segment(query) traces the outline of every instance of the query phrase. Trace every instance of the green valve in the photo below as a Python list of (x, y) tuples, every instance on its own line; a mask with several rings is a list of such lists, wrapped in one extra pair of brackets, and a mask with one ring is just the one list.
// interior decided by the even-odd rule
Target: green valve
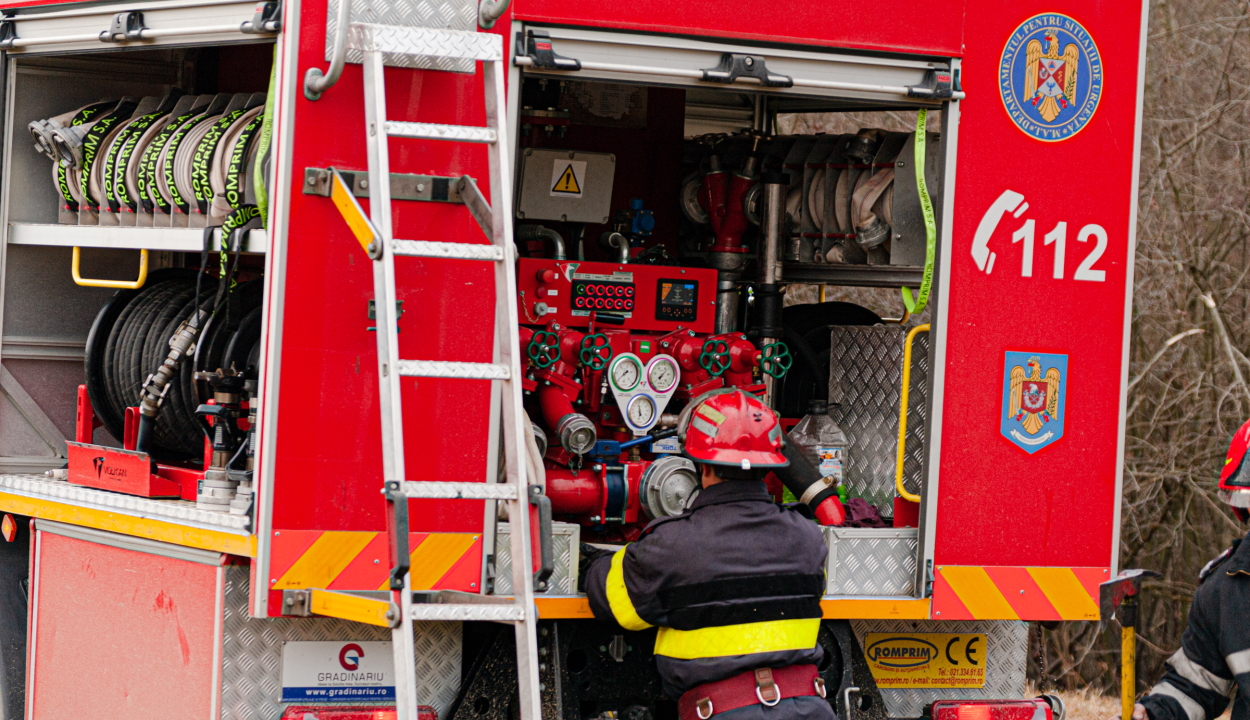
[(784, 376), (792, 366), (793, 358), (785, 342), (778, 341), (764, 345), (760, 360), (761, 369), (770, 376), (778, 379)]
[(598, 371), (603, 369), (613, 357), (613, 348), (609, 345), (607, 336), (601, 332), (584, 337), (580, 345), (579, 359), (582, 365), (593, 371)]
[(547, 368), (558, 360), (560, 355), (559, 342), (559, 336), (555, 333), (547, 331), (537, 331), (527, 346), (527, 354), (534, 365), (541, 369)]

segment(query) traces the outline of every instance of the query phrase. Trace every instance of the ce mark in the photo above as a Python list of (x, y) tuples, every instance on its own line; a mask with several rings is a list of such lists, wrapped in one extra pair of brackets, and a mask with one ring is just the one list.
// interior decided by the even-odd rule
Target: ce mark
[[(966, 642), (963, 648), (963, 654), (967, 662), (973, 666), (977, 666), (981, 663), (975, 655), (981, 650), (974, 646), (982, 640), (982, 636), (974, 636)], [(961, 636), (955, 636), (949, 640), (945, 648), (946, 659), (953, 665), (957, 666), (961, 663), (952, 656), (952, 648), (962, 640)]]

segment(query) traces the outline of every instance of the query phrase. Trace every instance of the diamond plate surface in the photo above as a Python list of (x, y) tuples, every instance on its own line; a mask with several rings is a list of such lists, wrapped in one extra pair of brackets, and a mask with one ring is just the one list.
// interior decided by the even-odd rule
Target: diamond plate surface
[(440, 59), (452, 59), (491, 62), (502, 60), (502, 40), (498, 35), (465, 31), (352, 22), (349, 26), (346, 48), (363, 52), (380, 52), (386, 55), (402, 55), (419, 56)]
[(869, 529), (824, 527), (824, 532), (829, 551), (827, 569), (827, 595), (914, 596), (918, 532), (915, 528), (895, 528)]
[[(555, 571), (548, 581), (548, 591), (544, 594), (555, 595), (571, 595), (576, 593), (580, 539), (580, 526), (576, 524), (553, 522), (553, 543), (557, 554)], [(509, 523), (501, 522), (497, 526), (494, 594), (507, 595), (512, 593), (512, 579)]]
[[(465, 31), (476, 31), (478, 10), (476, 0), (351, 0), (350, 22), (406, 27), (418, 27)], [(383, 56), (385, 64), (400, 67), (474, 73), (474, 62), (460, 59), (431, 58), (399, 54)], [(328, 0), (325, 58), (328, 63), (331, 59), (337, 23), (339, 0)], [(359, 63), (363, 60), (362, 51), (348, 48), (346, 62)]]
[(179, 500), (157, 500), (109, 492), (70, 484), (66, 481), (52, 480), (40, 475), (6, 474), (0, 476), (0, 492), (42, 499), (48, 499), (67, 504), (125, 514), (131, 516), (164, 520), (184, 525), (222, 531), (234, 531), (247, 536), (251, 521), (250, 516), (239, 516), (223, 513), (197, 510), (195, 502)]
[(400, 376), (433, 377), (467, 379), (504, 380), (510, 378), (510, 369), (507, 365), (499, 364), (443, 361), (400, 360), (396, 366)]
[(483, 143), (494, 143), (497, 139), (497, 132), (492, 128), (443, 124), (388, 121), (385, 126), (387, 136), (421, 139), (428, 139)]
[[(247, 612), (249, 576), (247, 567), (231, 566), (226, 569), (222, 683), (221, 720), (271, 720), (280, 714), (284, 706), (280, 703), (282, 646), (287, 641), (390, 641), (391, 633), (388, 629), (334, 619), (314, 618), (252, 619)], [(445, 714), (459, 690), (461, 671), (461, 624), (453, 622), (417, 624), (415, 632), (419, 701)]]
[(503, 260), (503, 250), (499, 246), (465, 243), (425, 241), (393, 240), (391, 244), (392, 253), (396, 255), (409, 256), (498, 261)]
[(432, 482), (405, 482), (401, 486), (406, 497), (411, 498), (438, 499), (489, 499), (502, 500), (516, 498), (516, 485), (501, 483)]
[[(905, 338), (908, 328), (900, 326), (877, 326), (873, 327), (835, 327), (833, 331), (829, 398), (840, 405), (832, 406), (829, 413), (848, 436), (850, 448), (845, 470), (846, 483), (851, 496), (863, 498), (887, 515), (892, 514), (897, 456), (898, 419)], [(904, 464), (904, 485), (911, 492), (920, 493), (925, 433), (928, 417), (928, 386), (929, 370), (928, 333), (921, 333), (914, 339), (909, 406), (907, 448)]]
[(411, 607), (411, 617), (416, 621), (518, 621), (524, 619), (524, 608), (518, 605), (460, 604), (418, 604)]
[(867, 633), (924, 632), (947, 633), (983, 633), (987, 635), (986, 680), (984, 688), (883, 689), (879, 690), (891, 718), (918, 718), (926, 704), (942, 699), (1011, 699), (1024, 697), (1028, 642), (1028, 623), (1019, 621), (986, 621), (964, 622), (922, 621), (873, 621), (851, 620), (852, 627), (862, 648)]

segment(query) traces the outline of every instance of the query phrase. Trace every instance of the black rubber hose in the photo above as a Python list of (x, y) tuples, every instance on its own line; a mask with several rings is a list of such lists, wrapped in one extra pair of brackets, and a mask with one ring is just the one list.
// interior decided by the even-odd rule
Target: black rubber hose
[[(814, 484), (824, 484), (824, 478), (818, 470), (787, 435), (783, 452), (790, 464), (779, 468), (773, 468), (773, 472), (797, 499), (801, 499), (806, 491)], [(836, 485), (831, 484), (808, 501), (807, 505), (814, 510), (826, 499), (836, 493)]]
[(817, 399), (827, 399), (829, 383), (829, 368), (827, 364), (822, 364), (814, 350), (797, 331), (787, 327), (784, 331), (784, 340), (789, 347), (793, 349), (798, 357), (813, 373), (820, 382), (824, 392), (817, 395)]
[(151, 439), (153, 427), (155, 423), (153, 418), (144, 415), (140, 415), (138, 429), (137, 428), (135, 450), (139, 452), (151, 453)]

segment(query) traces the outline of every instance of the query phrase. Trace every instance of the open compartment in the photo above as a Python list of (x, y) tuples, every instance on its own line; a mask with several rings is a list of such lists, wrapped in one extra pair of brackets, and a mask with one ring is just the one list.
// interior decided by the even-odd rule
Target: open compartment
[[(522, 258), (518, 267), (521, 343), (527, 357), (527, 409), (534, 423), (556, 519), (580, 525), (582, 541), (630, 541), (650, 518), (679, 514), (699, 488), (697, 473), (672, 436), (682, 410), (706, 392), (732, 387), (766, 396), (789, 431), (804, 418), (826, 413), (844, 433), (842, 440), (796, 440), (815, 475), (765, 478), (777, 499), (806, 501), (824, 525), (843, 574), (830, 577), (830, 595), (924, 596), (917, 541), (928, 418), (930, 353), (927, 337), (900, 301), (898, 288), (927, 289), (934, 279), (945, 192), (949, 100), (960, 92), (951, 63), (725, 45), (688, 39), (516, 25), (518, 42), (526, 43), (511, 102), (516, 136), (515, 233)], [(851, 567), (892, 568), (889, 582), (864, 582)], [(900, 412), (909, 411), (902, 475), (898, 474)]]
[[(247, 400), (256, 390), (265, 246), (253, 179), (263, 162), (259, 139), (273, 58), (273, 38), (230, 32), (240, 41), (223, 43), (224, 28), (209, 24), (202, 39), (177, 29), (186, 45), (138, 43), (149, 47), (88, 52), (57, 42), (6, 56), (3, 190), (0, 194), (0, 268), (3, 273), (3, 313), (0, 323), (6, 402), (0, 399), (0, 467), (6, 472), (42, 473), (83, 485), (137, 495), (195, 500), (213, 463), (242, 471), (248, 424)], [(221, 443), (205, 442), (203, 405), (214, 399), (231, 414)], [(171, 341), (191, 325), (196, 326), (175, 370), (163, 386), (151, 384), (171, 352)], [(163, 395), (154, 417), (145, 423), (137, 410), (146, 384)], [(31, 16), (17, 23), (18, 36), (52, 22)], [(234, 491), (242, 477), (219, 479), (222, 489)], [(191, 175), (202, 170), (207, 183), (191, 190)], [(148, 19), (153, 28), (170, 18), (158, 11)], [(203, 9), (211, 15), (239, 10), (225, 6)], [(229, 510), (228, 496), (214, 510)], [(194, 12), (179, 22), (196, 23)]]

